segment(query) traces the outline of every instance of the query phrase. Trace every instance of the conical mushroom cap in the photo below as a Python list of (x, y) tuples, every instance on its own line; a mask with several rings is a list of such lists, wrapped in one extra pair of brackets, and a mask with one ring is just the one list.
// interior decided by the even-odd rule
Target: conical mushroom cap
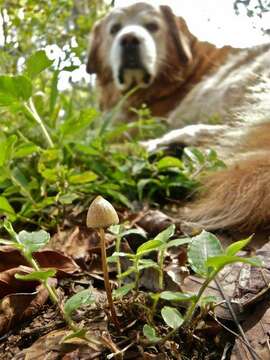
[(101, 196), (97, 196), (90, 205), (89, 209), (88, 210), (87, 217), (86, 221), (87, 227), (94, 228), (105, 228), (119, 223), (119, 219), (117, 213), (111, 203), (109, 202)]

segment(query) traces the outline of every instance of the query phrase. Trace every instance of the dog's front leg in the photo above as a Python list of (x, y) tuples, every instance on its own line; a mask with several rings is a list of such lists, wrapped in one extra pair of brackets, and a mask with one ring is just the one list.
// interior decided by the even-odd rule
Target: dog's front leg
[(198, 124), (190, 125), (183, 128), (170, 131), (161, 137), (156, 139), (152, 139), (147, 141), (141, 142), (142, 146), (146, 148), (150, 152), (175, 145), (189, 146), (208, 147), (214, 146), (219, 143), (220, 139), (228, 128), (228, 125), (216, 125)]

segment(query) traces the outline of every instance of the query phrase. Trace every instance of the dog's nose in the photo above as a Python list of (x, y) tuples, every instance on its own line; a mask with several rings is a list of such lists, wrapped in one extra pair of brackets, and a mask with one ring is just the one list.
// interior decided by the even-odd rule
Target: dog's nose
[(127, 34), (123, 36), (120, 43), (122, 47), (129, 48), (134, 48), (140, 45), (140, 41), (135, 35), (131, 34)]

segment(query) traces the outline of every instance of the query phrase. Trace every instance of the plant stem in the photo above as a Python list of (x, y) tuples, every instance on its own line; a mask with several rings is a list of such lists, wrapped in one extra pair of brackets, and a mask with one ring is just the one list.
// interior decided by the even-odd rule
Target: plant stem
[[(117, 272), (118, 286), (121, 287), (121, 282), (122, 284), (121, 277), (121, 268), (120, 257), (118, 257), (117, 262)], [(121, 236), (119, 233), (116, 237), (116, 242), (115, 246), (116, 252), (120, 252), (121, 242)]]
[(116, 313), (113, 302), (110, 284), (109, 279), (108, 269), (107, 265), (106, 250), (105, 233), (103, 228), (99, 228), (98, 231), (100, 239), (102, 266), (104, 279), (105, 291), (106, 289), (107, 298), (111, 314), (112, 320), (117, 328), (118, 329), (120, 329), (120, 325), (118, 321)]
[(159, 253), (158, 258), (159, 272), (159, 287), (161, 291), (163, 290), (164, 282), (163, 270), (164, 256), (164, 250), (161, 250)]
[(191, 321), (193, 317), (199, 302), (199, 301), (205, 290), (208, 286), (210, 282), (214, 279), (218, 272), (218, 270), (216, 270), (212, 272), (202, 285), (199, 291), (195, 301), (192, 302), (186, 313), (185, 318), (183, 325), (187, 327)]
[(37, 111), (33, 102), (32, 98), (31, 97), (28, 103), (24, 103), (24, 106), (29, 115), (33, 118), (40, 127), (45, 138), (47, 142), (49, 147), (52, 148), (54, 147), (54, 144), (45, 126), (43, 121), (39, 115)]

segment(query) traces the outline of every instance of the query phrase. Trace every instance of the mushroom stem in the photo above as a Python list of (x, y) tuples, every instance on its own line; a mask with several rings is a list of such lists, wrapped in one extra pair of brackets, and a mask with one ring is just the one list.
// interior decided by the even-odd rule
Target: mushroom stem
[(99, 228), (98, 231), (100, 239), (101, 253), (102, 262), (102, 266), (104, 278), (104, 283), (108, 302), (111, 314), (111, 317), (113, 322), (117, 328), (118, 329), (120, 329), (120, 325), (118, 321), (116, 313), (113, 302), (111, 288), (109, 280), (108, 268), (107, 265), (106, 250), (105, 233), (103, 228)]

